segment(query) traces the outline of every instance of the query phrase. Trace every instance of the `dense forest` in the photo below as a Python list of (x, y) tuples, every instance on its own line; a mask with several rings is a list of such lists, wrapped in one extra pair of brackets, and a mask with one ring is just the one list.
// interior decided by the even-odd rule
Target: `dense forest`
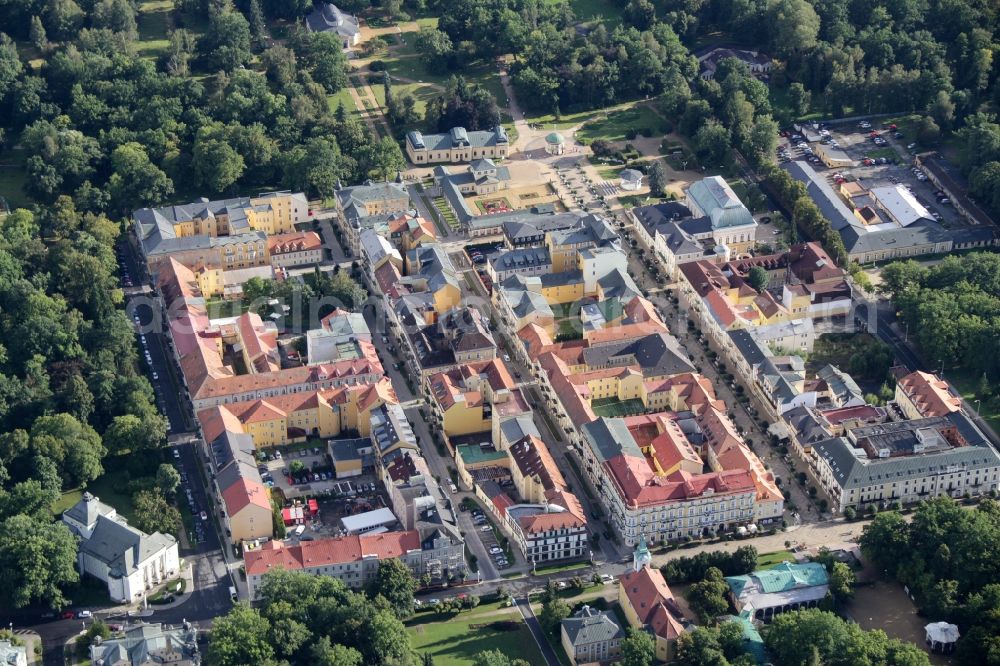
[[(328, 97), (347, 83), (347, 64), (338, 39), (333, 35), (308, 33), (293, 27), (283, 44), (268, 38), (265, 17), (257, 0), (246, 2), (245, 14), (226, 0), (182, 3), (166, 49), (156, 61), (137, 50), (135, 7), (126, 0), (91, 2), (25, 0), (0, 3), (0, 40), (0, 123), (11, 146), (19, 142), (25, 153), (28, 195), (48, 205), (61, 195), (71, 195), (80, 211), (120, 215), (137, 206), (155, 204), (175, 195), (210, 195), (278, 186), (307, 191), (312, 196), (329, 196), (339, 179), (357, 182), (372, 170), (391, 171), (402, 164), (402, 155), (394, 141), (379, 142), (350, 114), (330, 107)], [(31, 66), (10, 37), (27, 40), (45, 64)], [(287, 15), (288, 7), (276, 2), (264, 4), (264, 10)]]

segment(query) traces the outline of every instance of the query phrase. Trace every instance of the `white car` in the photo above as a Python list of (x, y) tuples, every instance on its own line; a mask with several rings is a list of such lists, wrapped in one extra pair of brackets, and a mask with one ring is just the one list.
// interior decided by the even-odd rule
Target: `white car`
[(483, 525), (479, 528), (481, 532), (491, 532), (492, 530), (492, 526), (488, 525)]

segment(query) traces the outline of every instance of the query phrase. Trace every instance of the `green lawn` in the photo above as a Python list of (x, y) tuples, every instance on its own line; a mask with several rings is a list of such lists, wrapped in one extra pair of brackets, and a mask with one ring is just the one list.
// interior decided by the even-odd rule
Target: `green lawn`
[(442, 615), (432, 611), (419, 613), (406, 623), (413, 650), (419, 654), (430, 653), (436, 666), (470, 666), (476, 653), (486, 650), (499, 650), (512, 659), (523, 659), (532, 664), (543, 664), (544, 660), (519, 612), (513, 608), (500, 608), (498, 603), (480, 605), (475, 609), (457, 614)]
[(644, 413), (646, 410), (642, 401), (638, 399), (631, 399), (622, 401), (615, 398), (605, 398), (592, 401), (591, 405), (596, 415), (600, 417), (612, 418)]
[(30, 201), (24, 192), (23, 187), (26, 181), (26, 175), (23, 169), (22, 164), (24, 157), (23, 151), (17, 150), (10, 150), (0, 154), (0, 197), (4, 198), (12, 209), (29, 205)]
[[(412, 129), (423, 129), (423, 117), (428, 103), (434, 98), (441, 94), (439, 90), (428, 84), (406, 83), (394, 81), (392, 86), (393, 94), (397, 99), (405, 93), (409, 93), (413, 95), (416, 101), (415, 109), (420, 118)], [(385, 101), (384, 86), (380, 84), (371, 86), (376, 99), (381, 107), (385, 109)]]
[[(106, 471), (104, 475), (87, 484), (85, 488), (81, 488), (70, 490), (64, 493), (51, 507), (54, 515), (59, 515), (80, 500), (85, 489), (100, 498), (102, 502), (115, 508), (118, 513), (131, 521), (133, 517), (133, 509), (131, 495), (126, 491), (127, 477), (124, 461), (110, 456), (104, 460), (103, 465)], [(119, 492), (116, 486), (123, 491)]]
[(169, 42), (167, 35), (170, 23), (170, 13), (174, 8), (174, 0), (145, 0), (139, 4), (137, 19), (139, 37), (136, 43), (139, 53), (154, 58), (167, 49)]
[(597, 23), (603, 23), (609, 31), (618, 26), (622, 20), (622, 9), (614, 2), (607, 0), (570, 0), (569, 4), (575, 17), (579, 21), (586, 23), (592, 22)]
[[(976, 409), (977, 389), (979, 381), (979, 374), (966, 371), (947, 371), (945, 377), (962, 395), (974, 411)], [(990, 400), (979, 403), (979, 415), (995, 430), (1000, 432), (1000, 413), (997, 409), (997, 401)]]
[(328, 96), (328, 104), (331, 111), (336, 111), (339, 106), (343, 105), (346, 112), (351, 115), (358, 113), (357, 105), (351, 95), (348, 87), (344, 87), (335, 94)]
[(627, 109), (609, 112), (607, 116), (593, 120), (584, 125), (577, 134), (578, 138), (592, 141), (598, 139), (603, 139), (611, 141), (625, 141), (627, 131), (632, 130), (652, 136), (663, 133), (668, 129), (666, 123), (654, 112), (646, 106), (637, 106)]
[(762, 554), (758, 556), (757, 565), (757, 570), (764, 570), (772, 568), (787, 560), (795, 562), (795, 558), (793, 553), (789, 551), (780, 551), (776, 552)]

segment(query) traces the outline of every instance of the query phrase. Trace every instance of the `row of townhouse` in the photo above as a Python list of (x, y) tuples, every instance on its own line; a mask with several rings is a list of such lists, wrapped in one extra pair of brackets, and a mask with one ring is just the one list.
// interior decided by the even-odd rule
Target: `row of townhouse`
[[(531, 290), (531, 283), (515, 273), (494, 293), (498, 311), (519, 342), (513, 353), (535, 373), (548, 408), (582, 458), (587, 476), (610, 513), (613, 526), (627, 544), (634, 545), (643, 537), (663, 541), (695, 536), (757, 522), (780, 520), (784, 500), (772, 476), (742, 442), (706, 380), (695, 372), (688, 356), (638, 289), (605, 292), (599, 279), (592, 293), (563, 278), (564, 273), (541, 273), (539, 289)], [(554, 229), (534, 229), (523, 223), (505, 228), (509, 251), (490, 257), (491, 268), (498, 277), (529, 255), (542, 258), (531, 266), (553, 271), (591, 261), (599, 252), (622, 253), (615, 241), (586, 229), (604, 229), (597, 219), (583, 225), (556, 225)], [(556, 343), (555, 317), (525, 316), (530, 310), (554, 309), (582, 295), (592, 299), (579, 307), (580, 339)], [(613, 407), (635, 414), (628, 418), (644, 444), (637, 445), (627, 426), (612, 435), (600, 429), (610, 421), (598, 418), (598, 412)], [(471, 474), (496, 479), (497, 460), (473, 447)], [(628, 278), (624, 267), (613, 264), (611, 272)], [(561, 240), (568, 237), (580, 240), (564, 250)], [(680, 428), (690, 428), (694, 443)], [(565, 298), (570, 288), (581, 292)]]
[(277, 344), (277, 330), (273, 323), (264, 321), (255, 313), (249, 312), (232, 319), (210, 320), (204, 299), (192, 270), (171, 258), (159, 273), (158, 285), (164, 315), (170, 331), (173, 352), (181, 371), (181, 378), (196, 412), (215, 406), (277, 397), (326, 389), (376, 383), (384, 374), (381, 363), (370, 341), (356, 340), (353, 353), (324, 364), (283, 368)]
[(132, 229), (139, 249), (150, 273), (155, 275), (166, 261), (172, 258), (190, 268), (226, 271), (271, 266), (276, 268), (320, 262), (323, 258), (320, 238), (313, 232), (298, 232), (294, 226), (309, 221), (311, 214), (305, 194), (284, 191), (263, 193), (256, 196), (211, 201), (204, 199), (187, 204), (135, 210), (132, 217)]
[[(405, 237), (389, 238), (367, 228), (361, 235), (363, 256), (368, 260), (369, 281), (383, 297), (392, 332), (410, 371), (431, 408), (430, 421), (456, 455), (462, 486), (482, 492), (478, 484), (488, 478), (504, 482), (502, 508), (495, 508), (500, 523), (527, 558), (539, 562), (585, 557), (589, 554), (585, 515), (577, 498), (570, 492), (532, 421), (531, 408), (504, 361), (497, 357), (496, 341), (487, 318), (480, 309), (463, 305), (458, 273), (448, 254), (430, 240), (407, 248)], [(463, 451), (468, 452), (474, 469), (482, 460), (494, 460), (487, 476), (473, 476), (463, 465)], [(477, 443), (452, 446), (452, 441), (471, 439)]]
[(788, 440), (795, 455), (800, 458), (836, 513), (897, 502), (910, 503), (941, 494), (953, 497), (985, 495), (997, 489), (1000, 457), (984, 433), (963, 409), (960, 396), (944, 381), (926, 372), (899, 373), (893, 401), (884, 408), (866, 404), (862, 391), (849, 375), (830, 365), (823, 367), (811, 378), (807, 378), (801, 358), (794, 356), (778, 356), (750, 330), (729, 331), (727, 343), (720, 348), (735, 369), (737, 377), (774, 422), (769, 432)]

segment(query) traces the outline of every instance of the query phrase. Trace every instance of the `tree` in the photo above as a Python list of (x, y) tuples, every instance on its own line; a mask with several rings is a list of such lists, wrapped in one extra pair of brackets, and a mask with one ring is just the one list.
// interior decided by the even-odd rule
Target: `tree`
[[(698, 627), (692, 631), (685, 632), (677, 639), (675, 663), (679, 666), (727, 666), (727, 661), (719, 640), (720, 633), (708, 627)], [(733, 626), (739, 626), (734, 623), (724, 623), (722, 627)]]
[(620, 663), (624, 666), (652, 666), (656, 658), (655, 643), (649, 633), (640, 629), (628, 628), (626, 637), (620, 642), (621, 658)]
[(209, 67), (226, 71), (232, 70), (249, 62), (252, 56), (250, 51), (251, 41), (250, 25), (243, 15), (233, 10), (227, 9), (216, 14), (210, 18), (209, 25), (198, 46), (199, 50)]
[(26, 515), (17, 515), (4, 520), (0, 532), (0, 570), (6, 572), (0, 580), (0, 597), (8, 607), (21, 608), (35, 602), (39, 602), (53, 609), (60, 609), (71, 603), (63, 595), (62, 588), (80, 580), (76, 569), (77, 549), (76, 538), (62, 522), (47, 523)]
[(654, 160), (647, 175), (651, 196), (658, 197), (662, 196), (666, 190), (668, 179), (665, 167), (660, 160)]
[(340, 270), (336, 272), (326, 283), (321, 291), (325, 294), (334, 298), (345, 307), (349, 309), (356, 309), (360, 307), (367, 297), (367, 293), (356, 281), (352, 279), (347, 271)]
[(135, 526), (141, 530), (148, 533), (159, 532), (165, 534), (177, 535), (181, 524), (181, 517), (179, 511), (168, 503), (162, 496), (153, 491), (140, 491), (133, 496)]
[(31, 42), (40, 53), (46, 53), (49, 48), (49, 44), (46, 31), (39, 16), (35, 15), (31, 19), (31, 23), (29, 31), (29, 38)]
[(368, 594), (373, 598), (380, 595), (387, 600), (398, 618), (406, 618), (413, 614), (413, 600), (417, 585), (409, 568), (400, 560), (395, 558), (380, 561), (376, 575), (369, 585)]
[(214, 622), (210, 637), (210, 641), (206, 656), (206, 661), (214, 666), (243, 666), (249, 664), (265, 664), (274, 657), (274, 651), (267, 638), (270, 630), (270, 622), (261, 616), (258, 611), (241, 602), (227, 614)]
[(314, 81), (320, 84), (329, 94), (333, 94), (347, 85), (347, 76), (348, 66), (339, 37), (335, 34), (324, 32), (313, 32), (304, 36), (293, 45), (300, 60), (301, 67), (309, 71)]
[(410, 654), (409, 638), (405, 627), (392, 611), (386, 610), (381, 610), (374, 613), (366, 623), (362, 630), (365, 638), (360, 645), (354, 646), (362, 651), (368, 663), (386, 664), (393, 663), (404, 658)]
[(70, 40), (76, 37), (85, 19), (84, 11), (72, 0), (49, 0), (45, 13), (45, 26), (49, 35), (57, 40)]
[(747, 281), (752, 288), (757, 292), (761, 292), (767, 287), (769, 280), (769, 276), (767, 270), (760, 266), (753, 266), (749, 272), (747, 277)]
[(223, 140), (215, 139), (204, 140), (200, 139), (195, 143), (192, 164), (193, 169), (202, 185), (213, 192), (223, 192), (239, 180), (245, 169), (245, 163), (243, 157), (230, 145)]
[(720, 166), (727, 160), (730, 149), (730, 139), (728, 131), (717, 121), (713, 119), (708, 121), (698, 129), (694, 137), (695, 152), (700, 160), (707, 165)]
[(92, 21), (95, 27), (106, 28), (115, 32), (124, 33), (130, 41), (137, 37), (137, 27), (134, 7), (126, 0), (100, 0), (94, 6), (92, 13)]
[(129, 210), (134, 207), (155, 205), (160, 203), (174, 192), (174, 184), (163, 171), (151, 162), (144, 148), (139, 143), (131, 142), (117, 147), (111, 156), (112, 174), (109, 179), (108, 186), (112, 208), (119, 211)]
[(133, 414), (126, 414), (114, 417), (112, 422), (103, 435), (103, 442), (108, 451), (117, 454), (128, 452), (150, 451), (156, 449), (165, 441), (167, 421), (157, 413), (151, 415), (147, 418), (141, 418)]
[(702, 624), (712, 624), (716, 618), (726, 612), (730, 606), (725, 596), (729, 588), (725, 582), (721, 571), (715, 567), (711, 567), (706, 571), (705, 579), (692, 585), (687, 594), (688, 600), (692, 610), (697, 614)]
[(310, 648), (310, 663), (319, 666), (362, 666), (363, 660), (363, 655), (355, 649), (338, 644), (332, 644), (328, 637), (323, 636)]
[(181, 483), (180, 473), (171, 465), (165, 463), (158, 466), (156, 474), (156, 485), (161, 494), (166, 497), (172, 497)]
[(797, 118), (808, 114), (810, 107), (811, 99), (811, 95), (810, 91), (806, 90), (803, 84), (798, 82), (794, 82), (789, 85), (788, 92), (788, 100)]
[(100, 476), (103, 472), (101, 461), (107, 452), (100, 437), (89, 425), (81, 423), (71, 415), (65, 413), (38, 417), (32, 426), (30, 437), (30, 448), (36, 453), (51, 459), (60, 470), (60, 474), (67, 486), (75, 486), (84, 484)]
[(625, 8), (625, 17), (627, 21), (640, 30), (647, 30), (652, 27), (656, 20), (656, 15), (655, 8), (649, 0), (630, 0)]
[(847, 601), (853, 597), (854, 593), (853, 587), (856, 581), (855, 574), (847, 564), (840, 562), (834, 562), (829, 577), (829, 589), (834, 598), (838, 603)]
[(374, 146), (373, 155), (373, 164), (381, 179), (387, 180), (401, 170), (405, 168), (406, 162), (398, 143), (391, 136), (385, 136)]
[(898, 566), (906, 560), (906, 556), (910, 549), (910, 544), (906, 522), (897, 512), (885, 512), (877, 515), (874, 520), (863, 528), (859, 543), (864, 554), (880, 569), (888, 571), (890, 575), (895, 575)]
[(931, 146), (936, 145), (940, 137), (941, 130), (937, 123), (930, 116), (924, 116), (917, 122), (917, 139), (920, 144), (924, 146)]
[(771, 29), (773, 52), (786, 56), (796, 55), (816, 45), (817, 38), (820, 26), (820, 19), (813, 7), (805, 0), (778, 0), (771, 6)]
[(561, 622), (569, 616), (571, 612), (569, 605), (559, 596), (553, 596), (545, 600), (539, 615), (539, 621), (546, 632), (553, 636), (558, 634)]
[(422, 26), (415, 38), (415, 47), (420, 56), (421, 61), (430, 72), (440, 74), (451, 68), (453, 53), (453, 45), (448, 35), (434, 27)]

